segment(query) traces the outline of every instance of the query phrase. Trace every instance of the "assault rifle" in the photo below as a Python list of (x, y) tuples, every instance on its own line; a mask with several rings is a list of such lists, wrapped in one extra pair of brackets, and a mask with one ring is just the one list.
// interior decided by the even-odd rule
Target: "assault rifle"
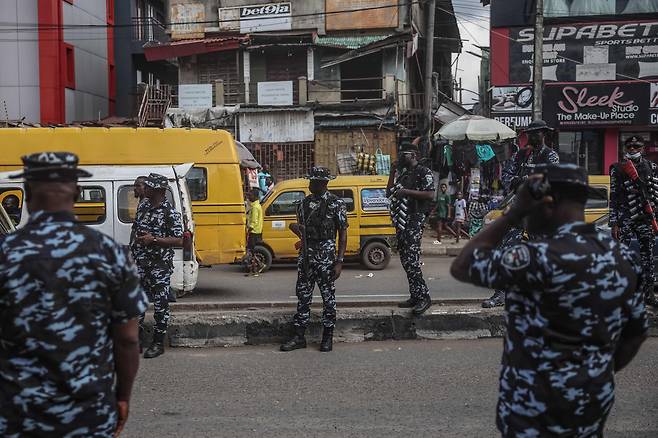
[(303, 200), (295, 202), (298, 206), (298, 214), (297, 216), (299, 229), (301, 234), (302, 247), (303, 267), (305, 272), (308, 273), (309, 272), (308, 249), (307, 237), (306, 226), (306, 220), (303, 203)]
[(640, 195), (641, 209), (642, 207), (643, 212), (650, 220), (654, 234), (658, 233), (658, 224), (655, 213), (651, 204), (651, 199), (647, 189), (642, 183), (636, 168), (631, 160), (626, 160), (620, 167), (623, 172), (629, 177), (634, 187), (636, 188)]

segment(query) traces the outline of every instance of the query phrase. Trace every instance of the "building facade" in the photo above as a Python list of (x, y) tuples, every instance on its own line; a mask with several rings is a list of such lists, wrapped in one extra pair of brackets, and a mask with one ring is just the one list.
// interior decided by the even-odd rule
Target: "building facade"
[[(170, 126), (213, 126), (232, 130), (262, 164), (267, 164), (278, 178), (289, 178), (304, 175), (311, 165), (325, 165), (337, 172), (337, 155), (356, 150), (394, 154), (399, 135), (413, 136), (422, 133), (423, 73), (419, 66), (424, 66), (425, 11), (420, 4), (391, 0), (350, 1), (344, 0), (299, 0), (284, 2), (265, 0), (214, 0), (196, 1), (170, 0), (166, 6), (171, 42), (147, 45), (144, 50), (147, 62), (169, 60), (178, 64), (178, 83), (172, 91), (171, 109), (165, 122)], [(439, 108), (442, 96), (452, 96), (451, 54), (462, 50), (455, 16), (436, 10), (436, 42), (434, 57), (435, 105)], [(451, 1), (441, 0), (437, 4), (452, 11)]]
[[(543, 37), (543, 118), (559, 131), (555, 142), (562, 161), (576, 163), (587, 168), (590, 174), (607, 174), (611, 164), (619, 159), (623, 141), (631, 135), (640, 135), (648, 141), (649, 158), (658, 159), (658, 19), (658, 1), (638, 1), (618, 0), (589, 2), (545, 0), (545, 29)], [(491, 54), (492, 116), (513, 127), (523, 127), (530, 122), (533, 96), (532, 73), (534, 46), (534, 2), (529, 0), (492, 0), (491, 5)]]
[(0, 119), (21, 120), (32, 123), (59, 124), (102, 119), (113, 113), (116, 96), (113, 23), (114, 19), (114, 0), (1, 0), (0, 5), (0, 27), (3, 37), (0, 43), (0, 57), (4, 60), (0, 65)]

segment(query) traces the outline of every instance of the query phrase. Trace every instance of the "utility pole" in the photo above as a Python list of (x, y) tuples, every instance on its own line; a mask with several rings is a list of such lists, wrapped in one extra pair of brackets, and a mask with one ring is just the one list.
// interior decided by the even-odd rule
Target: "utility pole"
[(536, 0), (535, 28), (535, 32), (533, 68), (533, 92), (534, 96), (533, 103), (533, 119), (542, 119), (543, 91), (543, 45), (544, 23), (544, 0)]
[(428, 0), (426, 4), (427, 6), (427, 17), (426, 36), (425, 76), (424, 80), (425, 96), (424, 104), (425, 118), (425, 127), (428, 138), (430, 140), (432, 121), (432, 99), (433, 95), (432, 78), (434, 59), (434, 29), (436, 5), (436, 0)]

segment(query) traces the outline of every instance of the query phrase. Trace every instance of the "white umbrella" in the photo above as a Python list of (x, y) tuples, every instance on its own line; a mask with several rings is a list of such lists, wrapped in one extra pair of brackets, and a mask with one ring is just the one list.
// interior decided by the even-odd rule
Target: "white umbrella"
[(476, 115), (465, 115), (445, 125), (435, 134), (435, 138), (441, 138), (449, 140), (495, 141), (514, 138), (517, 136), (515, 131), (503, 124), (495, 120)]

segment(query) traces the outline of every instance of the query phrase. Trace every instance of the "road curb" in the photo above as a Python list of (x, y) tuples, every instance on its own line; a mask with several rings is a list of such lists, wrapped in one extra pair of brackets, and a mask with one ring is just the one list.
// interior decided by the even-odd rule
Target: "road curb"
[[(504, 314), (502, 308), (490, 309), (469, 305), (465, 306), (434, 306), (425, 314), (419, 317), (413, 317), (408, 310), (389, 307), (340, 308), (334, 335), (335, 342), (357, 342), (391, 340), (450, 339), (475, 339), (501, 337), (505, 334)], [(251, 345), (277, 344), (292, 335), (292, 321), (293, 309), (274, 308), (262, 309), (228, 310), (199, 312), (173, 311), (169, 324), (168, 339), (170, 347), (221, 347)], [(307, 339), (312, 343), (318, 343), (322, 332), (320, 307), (313, 307), (311, 317), (311, 322), (307, 331)], [(650, 312), (650, 336), (658, 336), (658, 318), (655, 313)], [(150, 331), (149, 323), (147, 319), (147, 331)]]

